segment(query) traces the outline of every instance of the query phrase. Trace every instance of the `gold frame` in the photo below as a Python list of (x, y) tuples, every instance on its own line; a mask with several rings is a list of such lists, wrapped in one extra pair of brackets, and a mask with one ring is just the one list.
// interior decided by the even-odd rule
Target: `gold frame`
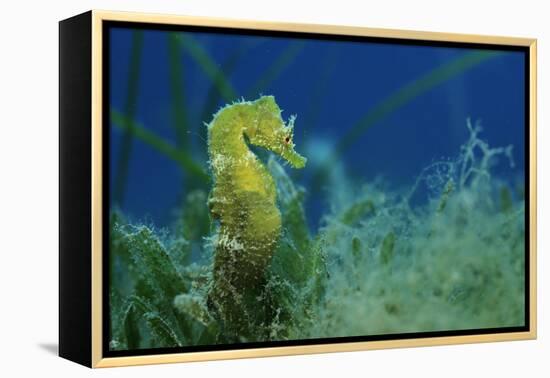
[[(536, 219), (536, 155), (536, 57), (537, 39), (413, 31), (330, 25), (264, 22), (213, 18), (137, 13), (102, 11), (93, 10), (92, 15), (92, 208), (92, 294), (92, 367), (107, 367), (244, 358), (367, 350), (379, 349), (520, 340), (536, 339)], [(438, 337), (380, 341), (350, 342), (334, 344), (326, 344), (199, 352), (180, 353), (123, 357), (102, 358), (102, 150), (102, 21), (120, 21), (197, 26), (211, 26), (257, 30), (301, 32), (392, 38), (415, 40), (439, 41), (520, 46), (529, 48), (530, 67), (530, 101), (529, 108), (530, 130), (530, 233), (529, 237), (530, 243), (530, 330), (525, 332)]]

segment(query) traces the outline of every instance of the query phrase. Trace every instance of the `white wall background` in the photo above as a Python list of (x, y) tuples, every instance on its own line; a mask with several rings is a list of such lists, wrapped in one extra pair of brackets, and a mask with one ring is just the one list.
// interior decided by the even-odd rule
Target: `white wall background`
[[(276, 0), (270, 1), (216, 0), (119, 0), (50, 2), (52, 1), (2, 1), (0, 29), (0, 332), (0, 375), (6, 377), (29, 376), (85, 376), (180, 377), (239, 376), (272, 377), (387, 376), (438, 377), (493, 376), (497, 377), (550, 376), (550, 333), (548, 319), (549, 260), (546, 253), (550, 246), (550, 207), (549, 190), (550, 134), (547, 127), (550, 115), (550, 29), (545, 1), (525, 0), (464, 0), (452, 2), (437, 0), (322, 1)], [(539, 39), (539, 92), (538, 155), (539, 169), (539, 236), (538, 241), (539, 339), (534, 341), (391, 350), (141, 367), (91, 371), (54, 356), (57, 340), (58, 156), (58, 96), (58, 21), (91, 8), (225, 17), (280, 21), (323, 23), (449, 32), (535, 37)]]

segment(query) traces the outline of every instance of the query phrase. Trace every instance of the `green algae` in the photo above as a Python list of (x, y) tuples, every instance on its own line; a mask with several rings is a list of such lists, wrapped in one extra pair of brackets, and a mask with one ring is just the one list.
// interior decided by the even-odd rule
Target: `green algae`
[(179, 43), (177, 33), (167, 33), (169, 73), (169, 77), (171, 100), (172, 124), (176, 135), (176, 139), (178, 147), (183, 150), (190, 150), (190, 146), (188, 132), (188, 117), (187, 110), (185, 106), (186, 100), (186, 93), (184, 93), (184, 69), (185, 65), (181, 63), (183, 56), (183, 52), (179, 47)]
[(179, 149), (172, 143), (160, 137), (140, 123), (133, 121), (115, 109), (110, 108), (110, 120), (112, 125), (132, 134), (133, 137), (142, 141), (148, 146), (177, 164), (185, 172), (196, 179), (204, 183), (209, 182), (209, 176), (205, 168), (195, 161), (187, 151)]

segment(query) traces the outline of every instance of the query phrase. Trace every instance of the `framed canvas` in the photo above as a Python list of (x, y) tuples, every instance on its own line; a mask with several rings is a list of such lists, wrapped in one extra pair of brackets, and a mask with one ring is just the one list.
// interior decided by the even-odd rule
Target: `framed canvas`
[(60, 22), (60, 263), (59, 354), (89, 367), (98, 367), (526, 339), (536, 338), (536, 41), (532, 39), (376, 29), (359, 27), (241, 21), (179, 16), (92, 11)]

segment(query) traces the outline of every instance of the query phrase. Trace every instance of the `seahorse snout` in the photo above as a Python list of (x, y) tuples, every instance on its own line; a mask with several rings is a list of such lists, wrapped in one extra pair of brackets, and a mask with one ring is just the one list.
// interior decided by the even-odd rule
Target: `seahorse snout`
[(292, 167), (298, 169), (304, 168), (307, 161), (307, 158), (304, 157), (299, 154), (292, 148), (288, 149), (283, 149), (281, 156), (286, 160), (287, 160)]

